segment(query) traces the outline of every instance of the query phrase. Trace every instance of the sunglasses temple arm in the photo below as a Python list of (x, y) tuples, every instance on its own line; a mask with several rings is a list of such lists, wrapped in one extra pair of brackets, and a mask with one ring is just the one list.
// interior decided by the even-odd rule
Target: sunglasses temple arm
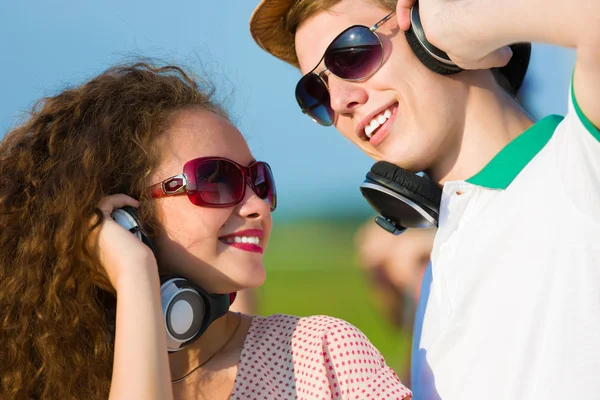
[(167, 197), (167, 195), (164, 191), (162, 185), (162, 183), (158, 183), (151, 186), (150, 186), (149, 190), (151, 198), (156, 198)]
[(382, 24), (388, 21), (395, 12), (396, 11), (393, 11), (387, 15), (370, 28), (370, 29), (372, 32), (379, 28)]

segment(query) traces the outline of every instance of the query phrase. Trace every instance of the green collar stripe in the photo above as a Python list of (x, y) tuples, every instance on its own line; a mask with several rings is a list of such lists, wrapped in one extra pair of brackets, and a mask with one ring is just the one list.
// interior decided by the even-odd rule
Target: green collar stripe
[(587, 130), (589, 131), (596, 140), (600, 141), (600, 130), (594, 126), (594, 125), (585, 115), (579, 106), (577, 102), (576, 97), (574, 91), (574, 84), (572, 79), (571, 84), (571, 94), (572, 102), (576, 111), (578, 117)]
[(478, 173), (466, 181), (469, 183), (493, 189), (506, 189), (510, 184), (523, 169), (538, 153), (547, 143), (550, 139), (559, 123), (562, 121), (563, 117), (558, 115), (549, 115), (536, 123), (520, 135), (514, 139), (505, 147)]

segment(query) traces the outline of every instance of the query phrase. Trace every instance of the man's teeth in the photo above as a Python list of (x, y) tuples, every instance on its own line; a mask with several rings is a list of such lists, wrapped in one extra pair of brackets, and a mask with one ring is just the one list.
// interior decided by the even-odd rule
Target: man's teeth
[(383, 113), (378, 115), (371, 120), (369, 124), (366, 125), (364, 129), (366, 136), (370, 139), (372, 134), (377, 128), (388, 120), (391, 116), (391, 112), (388, 108)]
[(234, 236), (236, 237), (230, 237), (224, 238), (221, 240), (225, 243), (249, 243), (257, 245), (259, 244), (259, 237)]

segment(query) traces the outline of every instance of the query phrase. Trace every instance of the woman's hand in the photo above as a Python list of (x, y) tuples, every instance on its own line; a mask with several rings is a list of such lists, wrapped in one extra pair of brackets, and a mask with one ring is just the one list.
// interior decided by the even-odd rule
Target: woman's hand
[(111, 217), (112, 211), (125, 206), (139, 207), (139, 202), (123, 193), (102, 198), (98, 206), (103, 215), (103, 220), (92, 232), (89, 239), (101, 262), (111, 283), (117, 292), (117, 301), (115, 350), (111, 386), (109, 398), (113, 400), (129, 399), (168, 400), (172, 399), (172, 395), (166, 339), (160, 296), (160, 289), (157, 264), (151, 249), (129, 231), (115, 222)]
[(156, 261), (150, 248), (129, 231), (115, 222), (111, 217), (112, 211), (125, 206), (139, 207), (139, 201), (123, 194), (118, 194), (104, 197), (98, 205), (103, 215), (103, 219), (98, 227), (93, 230), (90, 238), (109, 279), (114, 288), (118, 291), (119, 282), (125, 276), (135, 276), (139, 279), (148, 274), (158, 275)]
[[(511, 48), (493, 42), (493, 27), (485, 26), (480, 15), (485, 15), (488, 1), (446, 0), (419, 0), (419, 11), (421, 22), (427, 38), (431, 43), (448, 54), (451, 59), (460, 67), (464, 69), (487, 69), (506, 65), (512, 56)], [(398, 0), (396, 13), (400, 29), (407, 31), (410, 27), (410, 11), (417, 0)], [(490, 35), (485, 33), (490, 31)]]

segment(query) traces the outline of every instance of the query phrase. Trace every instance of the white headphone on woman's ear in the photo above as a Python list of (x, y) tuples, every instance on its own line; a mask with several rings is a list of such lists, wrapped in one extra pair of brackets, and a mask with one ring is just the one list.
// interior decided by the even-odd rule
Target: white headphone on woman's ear
[[(167, 346), (169, 352), (176, 352), (199, 338), (214, 321), (227, 313), (231, 304), (235, 298), (235, 293), (227, 294), (209, 294), (183, 277), (168, 275), (160, 275), (160, 289), (162, 310), (164, 317), (164, 323), (167, 335)], [(137, 216), (136, 208), (126, 206), (120, 209), (114, 210), (111, 216), (117, 223), (132, 233), (152, 249), (153, 253), (156, 254), (155, 249), (151, 241), (143, 231)]]

